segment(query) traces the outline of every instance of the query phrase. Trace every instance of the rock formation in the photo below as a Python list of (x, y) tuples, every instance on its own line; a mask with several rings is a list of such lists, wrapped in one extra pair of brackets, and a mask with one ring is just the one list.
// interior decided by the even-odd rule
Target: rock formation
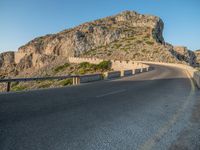
[(200, 67), (200, 50), (196, 50), (195, 52), (194, 50), (194, 53), (196, 57), (196, 61), (197, 65), (196, 66)]
[(25, 70), (31, 68), (34, 70), (40, 69), (48, 64), (53, 63), (59, 57), (66, 58), (70, 56), (81, 56), (105, 58), (110, 59), (137, 60), (157, 61), (164, 62), (187, 63), (191, 65), (195, 65), (195, 56), (193, 52), (178, 48), (165, 43), (162, 33), (163, 32), (164, 24), (162, 20), (158, 17), (149, 15), (142, 15), (132, 11), (124, 11), (123, 13), (86, 23), (70, 29), (65, 30), (56, 34), (51, 34), (37, 38), (20, 47), (17, 52), (8, 52), (0, 54), (0, 76), (2, 77), (10, 75), (16, 75)]
[(176, 57), (181, 61), (185, 61), (187, 63), (192, 66), (196, 66), (197, 65), (196, 56), (194, 52), (190, 50), (187, 49), (189, 48), (182, 46), (174, 46), (173, 48), (176, 53)]

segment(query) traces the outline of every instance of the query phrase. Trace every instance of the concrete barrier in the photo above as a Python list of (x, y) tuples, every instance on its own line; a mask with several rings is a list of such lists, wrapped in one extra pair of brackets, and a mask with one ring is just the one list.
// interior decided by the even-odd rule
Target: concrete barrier
[(134, 75), (133, 74), (133, 70), (121, 70), (121, 77), (128, 76)]
[(179, 68), (184, 70), (188, 72), (190, 76), (195, 82), (198, 88), (200, 88), (200, 72), (195, 69), (192, 67), (187, 65), (181, 64), (166, 63), (156, 62), (140, 61), (137, 62), (150, 65), (151, 64), (158, 65), (169, 66)]
[(146, 72), (150, 69), (147, 67), (146, 68), (142, 68), (142, 72)]
[(119, 78), (121, 76), (121, 72), (119, 71), (113, 71), (109, 72), (105, 72), (104, 75), (106, 79)]
[(141, 73), (141, 69), (134, 69), (134, 74), (136, 74)]
[(84, 83), (96, 81), (102, 80), (103, 78), (102, 74), (92, 74), (90, 75), (86, 75), (80, 76), (80, 83)]

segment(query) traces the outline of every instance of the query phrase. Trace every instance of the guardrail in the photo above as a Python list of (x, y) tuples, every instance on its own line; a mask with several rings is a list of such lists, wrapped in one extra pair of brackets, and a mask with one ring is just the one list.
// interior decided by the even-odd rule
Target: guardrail
[(37, 77), (33, 78), (18, 78), (10, 79), (12, 78), (6, 79), (2, 79), (1, 78), (0, 83), (7, 83), (7, 86), (6, 91), (9, 92), (11, 88), (11, 83), (14, 82), (25, 82), (34, 81), (38, 81), (53, 80), (60, 80), (72, 78), (73, 80), (73, 85), (75, 85), (79, 84), (79, 80), (80, 76), (73, 76), (67, 75), (69, 76), (65, 76), (49, 77), (41, 77), (35, 78)]
[(11, 83), (14, 82), (24, 82), (37, 81), (54, 80), (58, 80), (69, 79), (71, 78), (73, 82), (73, 85), (79, 85), (81, 83), (85, 83), (95, 81), (102, 80), (103, 78), (103, 76), (100, 72), (99, 74), (95, 74), (83, 75), (72, 75), (64, 76), (48, 77), (42, 77), (26, 78), (18, 78), (10, 79), (12, 78), (4, 79), (0, 79), (0, 83), (7, 83), (6, 91), (9, 92), (10, 92), (11, 88)]
[(95, 74), (91, 74), (80, 76), (79, 77), (80, 81), (78, 82), (83, 83), (98, 81), (103, 79), (103, 74), (102, 73), (99, 73)]
[(102, 73), (93, 74), (83, 75), (69, 75), (65, 76), (47, 77), (43, 77), (25, 78), (18, 78), (10, 79), (12, 78), (6, 79), (0, 79), (0, 83), (7, 83), (6, 91), (9, 92), (11, 91), (11, 83), (14, 82), (22, 82), (37, 81), (54, 80), (58, 80), (69, 79), (71, 78), (73, 82), (73, 85), (79, 85), (80, 83), (84, 83), (96, 81), (103, 80), (104, 78), (107, 79), (123, 77), (130, 75), (136, 74), (141, 72), (145, 72), (145, 70), (143, 69), (132, 69), (134, 70), (129, 70), (113, 71)]

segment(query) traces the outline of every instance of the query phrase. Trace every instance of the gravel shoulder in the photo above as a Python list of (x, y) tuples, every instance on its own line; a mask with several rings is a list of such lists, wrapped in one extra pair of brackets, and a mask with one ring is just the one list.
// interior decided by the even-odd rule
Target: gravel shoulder
[(194, 107), (190, 120), (188, 127), (183, 130), (179, 135), (178, 139), (171, 145), (170, 150), (200, 150), (200, 93), (198, 90), (197, 95), (198, 99), (197, 99), (195, 104)]

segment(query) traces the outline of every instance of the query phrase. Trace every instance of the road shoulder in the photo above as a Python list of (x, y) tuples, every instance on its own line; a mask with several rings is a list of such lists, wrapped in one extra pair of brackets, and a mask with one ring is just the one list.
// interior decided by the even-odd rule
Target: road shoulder
[(171, 145), (170, 150), (196, 150), (200, 149), (200, 93), (197, 97), (196, 104), (195, 103), (194, 107), (190, 120), (188, 127), (183, 130), (179, 135), (177, 140)]

